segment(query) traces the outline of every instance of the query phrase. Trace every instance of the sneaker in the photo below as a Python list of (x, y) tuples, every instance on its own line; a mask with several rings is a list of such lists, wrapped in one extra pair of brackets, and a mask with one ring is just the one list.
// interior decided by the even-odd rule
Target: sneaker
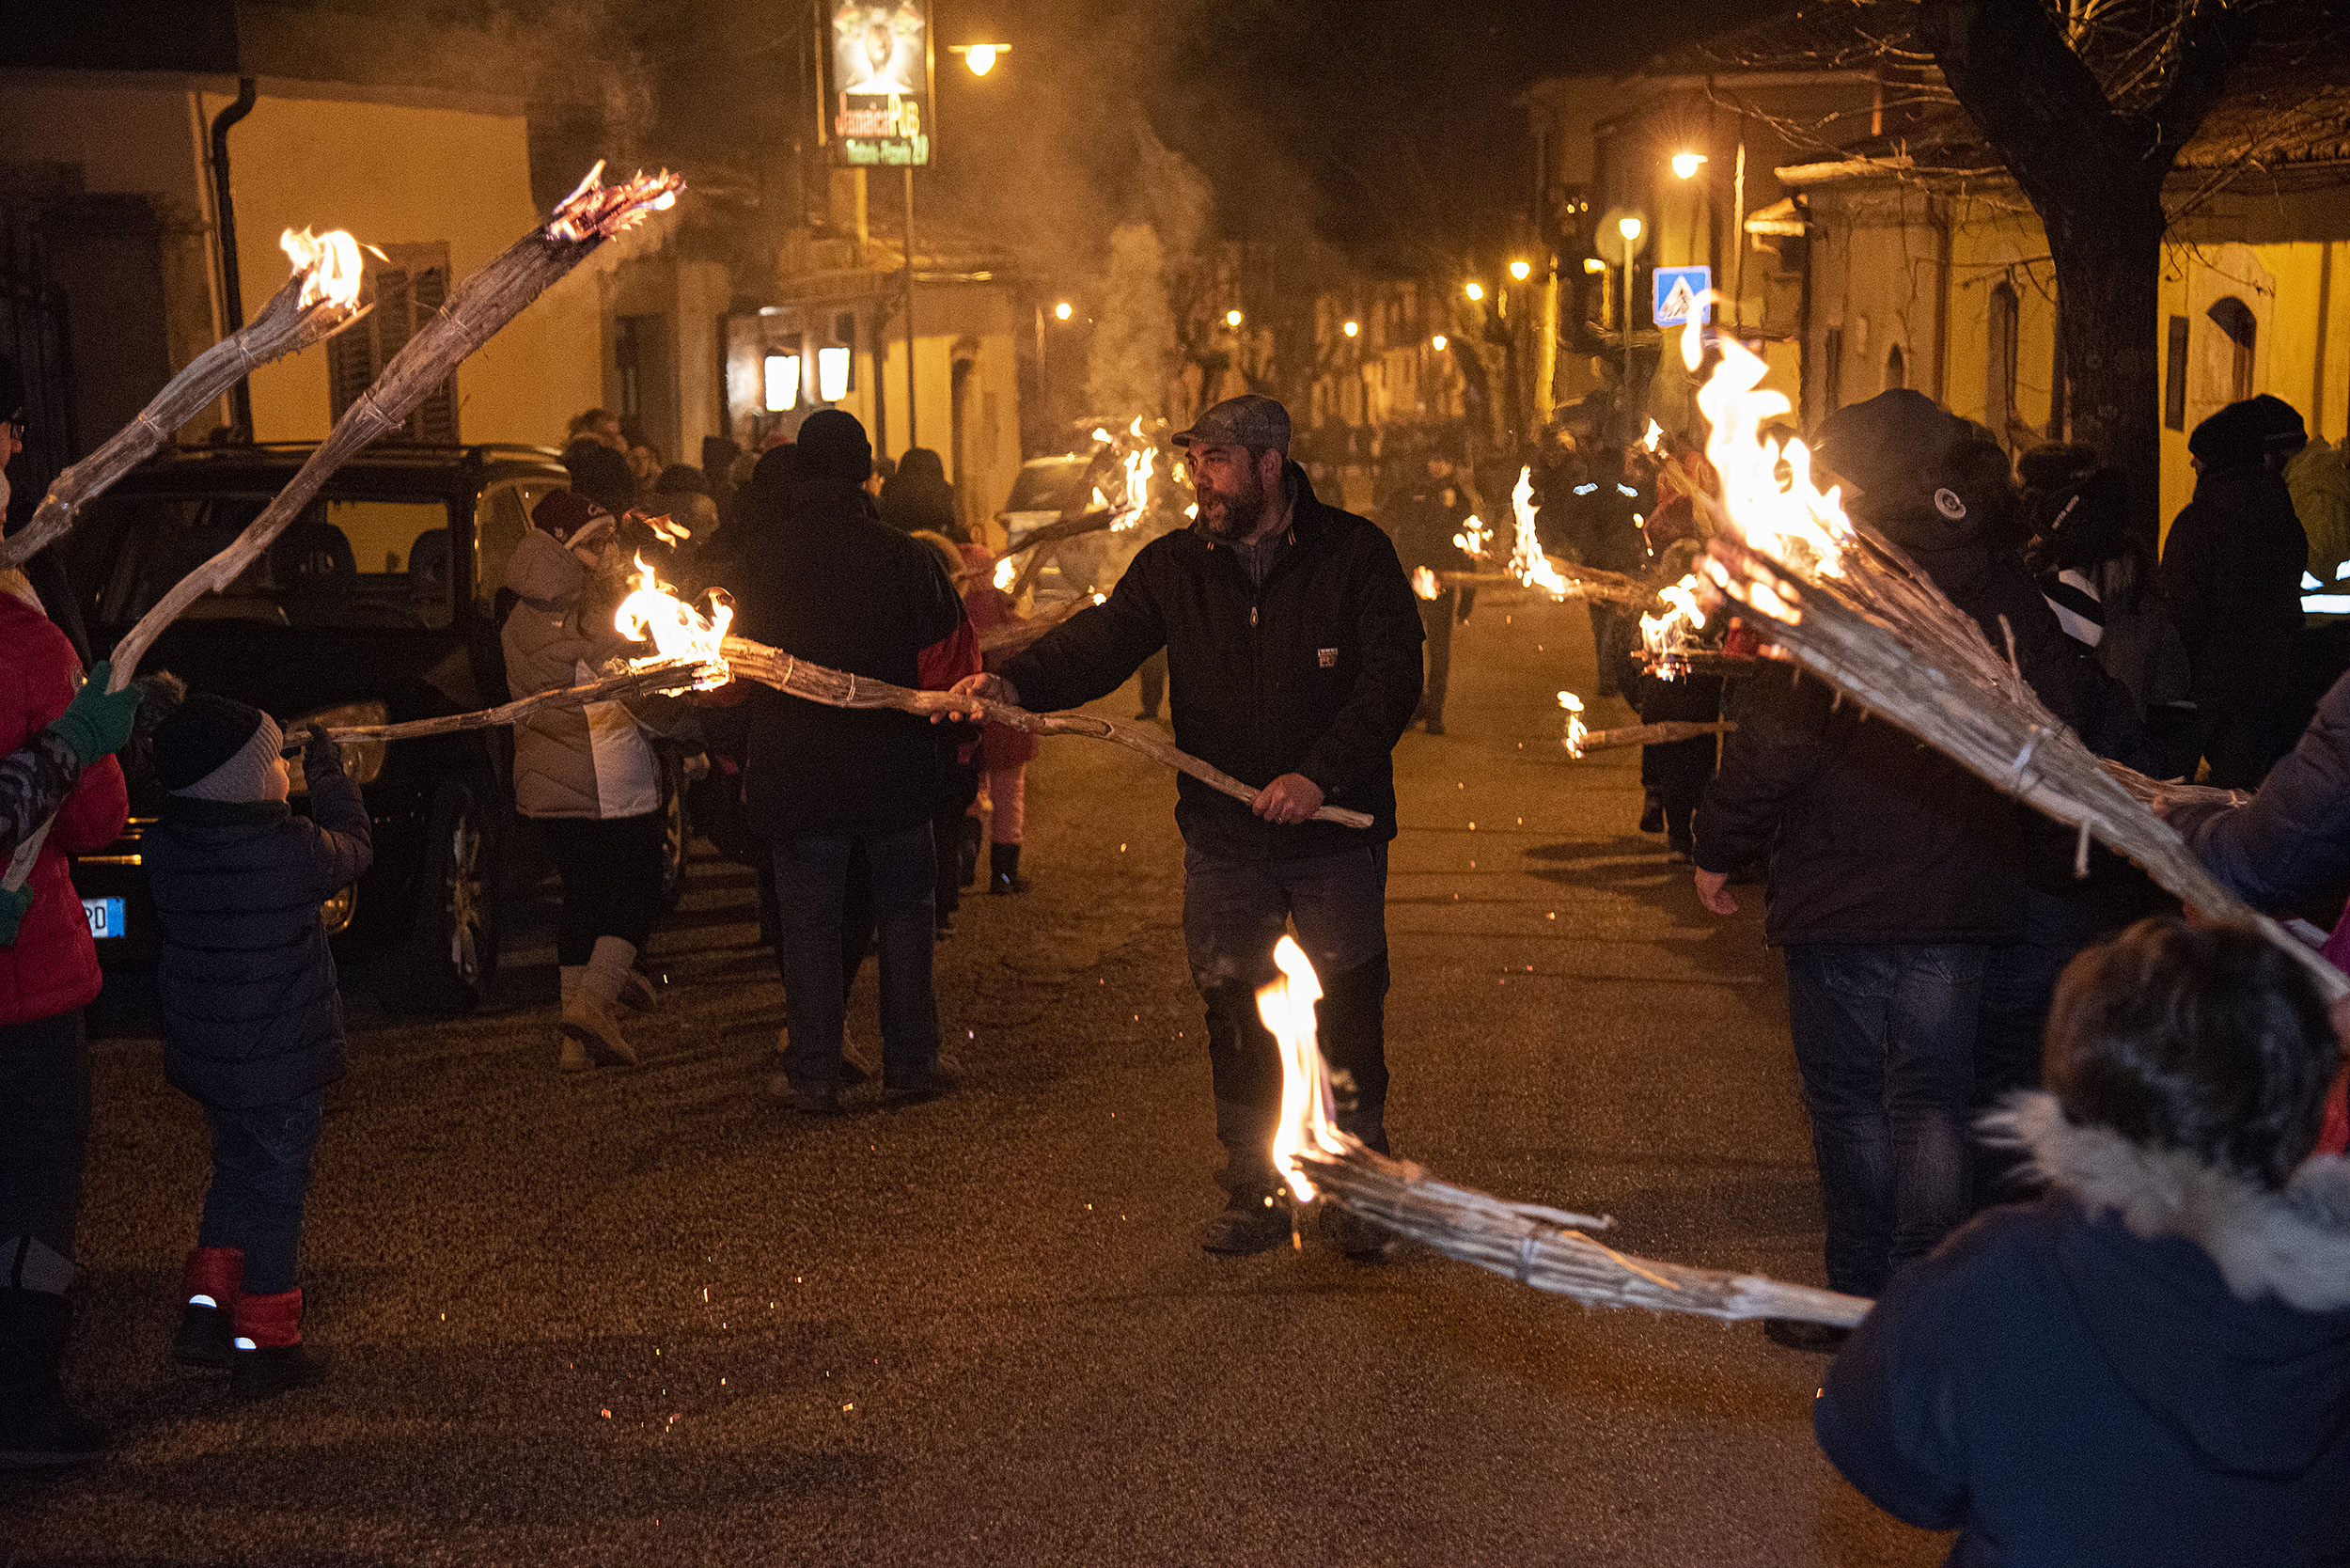
[(1799, 1351), (1833, 1355), (1850, 1336), (1852, 1329), (1802, 1320), (1776, 1318), (1763, 1319), (1763, 1332), (1771, 1341), (1783, 1347)]
[(324, 1364), (300, 1342), (291, 1344), (236, 1348), (230, 1369), (230, 1395), (236, 1400), (247, 1402), (271, 1398), (295, 1388), (307, 1387), (321, 1380)]
[(190, 1300), (183, 1308), (180, 1323), (174, 1338), (174, 1358), (181, 1365), (225, 1371), (232, 1365), (233, 1339), (230, 1311), (218, 1306)]
[(1292, 1214), (1286, 1189), (1251, 1189), (1232, 1192), (1225, 1210), (1209, 1221), (1201, 1230), (1199, 1243), (1204, 1250), (1225, 1256), (1251, 1256), (1277, 1246), (1292, 1237)]
[(942, 1054), (925, 1073), (897, 1077), (885, 1076), (884, 1094), (887, 1102), (902, 1105), (919, 1104), (933, 1100), (961, 1087), (964, 1076), (957, 1063)]
[(1391, 1253), (1396, 1238), (1394, 1232), (1383, 1226), (1336, 1203), (1328, 1203), (1325, 1207), (1322, 1227), (1324, 1234), (1343, 1256), (1357, 1262), (1376, 1262), (1386, 1261)]
[(592, 1066), (623, 1065), (633, 1067), (639, 1065), (638, 1056), (623, 1035), (618, 1004), (583, 986), (563, 1005), (560, 1028), (565, 1042), (559, 1065), (564, 1072), (582, 1072)]

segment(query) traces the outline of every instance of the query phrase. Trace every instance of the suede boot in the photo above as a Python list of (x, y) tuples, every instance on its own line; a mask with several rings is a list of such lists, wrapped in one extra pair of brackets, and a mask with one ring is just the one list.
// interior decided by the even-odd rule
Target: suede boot
[(561, 970), (562, 997), (560, 1069), (567, 1073), (584, 1072), (600, 1065), (638, 1065), (638, 1058), (624, 1035), (616, 982), (611, 996), (598, 989), (588, 966), (568, 966)]
[(1023, 894), (1029, 890), (1029, 883), (1019, 874), (1019, 863), (1022, 846), (1016, 843), (1009, 844), (996, 843), (990, 846), (991, 874), (989, 892), (997, 895)]
[(102, 1456), (108, 1443), (103, 1429), (76, 1413), (65, 1399), (59, 1375), (70, 1324), (70, 1309), (65, 1295), (44, 1291), (0, 1287), (0, 1471), (79, 1465)]
[(299, 1289), (268, 1295), (242, 1295), (235, 1309), (235, 1334), (230, 1389), (233, 1398), (258, 1401), (316, 1381), (321, 1367), (302, 1343), (303, 1292)]
[(243, 1254), (240, 1249), (198, 1247), (189, 1253), (183, 1266), (181, 1320), (175, 1338), (174, 1357), (182, 1364), (227, 1371), (232, 1363), (233, 1314), (242, 1294)]

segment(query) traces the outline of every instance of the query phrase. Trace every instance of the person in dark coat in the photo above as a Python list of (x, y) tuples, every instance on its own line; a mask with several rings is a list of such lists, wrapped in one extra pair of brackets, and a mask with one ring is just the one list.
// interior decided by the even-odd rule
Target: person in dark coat
[(589, 432), (574, 437), (559, 458), (570, 476), (569, 488), (590, 498), (617, 520), (627, 515), (635, 505), (636, 482), (626, 449), (615, 449), (609, 443)]
[[(1736, 912), (1728, 876), (1749, 861), (1771, 855), (1765, 939), (1786, 952), (1791, 1025), (1826, 1209), (1826, 1273), (1834, 1289), (1872, 1296), (1899, 1266), (1922, 1257), (1968, 1213), (1971, 1186), (1966, 1128), (1974, 1098), (1978, 1029), (1994, 949), (2022, 940), (2026, 843), (2018, 807), (1952, 762), (1810, 679), (1767, 670), (1757, 675), (1694, 823), (1699, 898), (1718, 915)], [(2131, 716), (2126, 693), (2106, 715), (2089, 658), (2062, 636), (1982, 477), (1985, 443), (1919, 393), (1897, 390), (1831, 415), (1819, 431), (1818, 460), (1842, 479), (1850, 511), (1906, 552), (1992, 637), (2005, 617), (2028, 681), (2094, 748)], [(1837, 1331), (1773, 1322), (1773, 1338), (1797, 1348), (1829, 1348)], [(2007, 460), (1988, 443), (2001, 475)]]
[[(1003, 667), (962, 682), (957, 691), (1048, 712), (1071, 708), (1112, 694), (1154, 650), (1167, 650), (1175, 744), (1259, 791), (1244, 803), (1186, 776), (1178, 780), (1177, 820), (1185, 840), (1184, 934), (1193, 978), (1205, 1001), (1217, 1136), (1226, 1152), (1227, 1208), (1202, 1230), (1202, 1247), (1224, 1255), (1260, 1252), (1291, 1237), (1287, 1194), (1269, 1159), (1281, 1087), (1278, 1051), (1257, 1013), (1256, 989), (1274, 978), (1273, 949), (1291, 919), (1322, 984), (1320, 1048), (1355, 1092), (1338, 1108), (1340, 1123), (1371, 1149), (1386, 1150), (1383, 1004), (1389, 978), (1385, 913), (1387, 845), (1397, 832), (1391, 751), (1421, 700), (1420, 619), (1393, 544), (1372, 522), (1324, 504), (1289, 453), (1290, 417), (1278, 401), (1250, 393), (1214, 405), (1173, 441), (1188, 452), (1199, 512), (1194, 525), (1155, 539), (1136, 555), (1105, 604), (1081, 611)], [(1340, 1250), (1366, 1262), (1385, 1255), (1385, 1233), (1349, 1217), (1332, 1228)], [(1369, 814), (1369, 829), (1313, 819), (1324, 802)]]
[(2163, 549), (2157, 579), (2165, 604), (2186, 647), (2201, 758), (2208, 765), (2210, 785), (2253, 789), (2291, 739), (2277, 737), (2278, 716), (2286, 699), (2294, 649), (2302, 622), (2300, 581), (2308, 561), (2308, 543), (2284, 480), (2267, 465), (2265, 443), (2270, 424), (2250, 400), (2229, 405), (2201, 423), (2188, 439), (2198, 477), (2194, 497), (2174, 520)]
[[(869, 865), (880, 941), (880, 1017), (885, 1092), (905, 1099), (928, 1098), (954, 1086), (953, 1069), (939, 1058), (939, 1023), (932, 981), (934, 862), (931, 822), (938, 789), (933, 734), (920, 718), (899, 711), (837, 709), (762, 688), (753, 694), (744, 806), (749, 825), (773, 846), (789, 1036), (783, 1067), (791, 1105), (811, 1115), (838, 1109), (843, 1076), (842, 922), (850, 864), (860, 850)], [(756, 484), (748, 515), (757, 543), (742, 557), (735, 627), (741, 635), (820, 665), (911, 687), (919, 686), (921, 651), (955, 633), (964, 612), (946, 572), (928, 548), (879, 524), (861, 487), (870, 469), (870, 448), (861, 423), (842, 411), (821, 410), (800, 427), (788, 482), (778, 490)]]
[(2323, 916), (2340, 908), (2350, 888), (2350, 675), (2331, 686), (2295, 748), (2273, 766), (2258, 791), (2246, 804), (2168, 806), (2159, 808), (2201, 862), (2232, 893), (2258, 911), (2280, 914), (2307, 911)]
[(967, 541), (967, 534), (958, 515), (954, 487), (946, 478), (942, 459), (936, 451), (919, 447), (909, 448), (881, 487), (879, 498), (881, 521), (901, 532), (931, 531), (959, 545)]
[(1947, 1561), (1963, 1565), (2335, 1564), (2350, 1555), (2350, 1163), (2311, 1156), (2341, 1045), (2315, 988), (2295, 960), (2245, 928), (2146, 920), (2068, 967), (2048, 1028), (2045, 1094), (2022, 1095), (2000, 1119), (2003, 1134), (2027, 1151), (2052, 1190), (2037, 1201), (1985, 1213), (1890, 1284), (1829, 1368), (1812, 1414), (1817, 1443), (1842, 1475), (1881, 1508), (1915, 1527), (1961, 1532)]
[(364, 873), (372, 858), (368, 813), (333, 740), (315, 729), (307, 734), (303, 760), (310, 816), (291, 816), (279, 727), (258, 709), (197, 693), (155, 727), (154, 771), (168, 798), (142, 853), (163, 939), (157, 977), (163, 1009), (166, 1079), (202, 1105), (212, 1139), (212, 1168), (196, 1247), (185, 1263), (182, 1322), (174, 1348), (182, 1363), (230, 1369), (234, 1395), (261, 1398), (311, 1379), (316, 1370), (302, 1345), (303, 1295), (295, 1269), (303, 1214), (326, 1088), (345, 1071), (345, 1022), (320, 905)]
[[(1466, 495), (1458, 481), (1451, 454), (1442, 449), (1428, 453), (1422, 480), (1401, 488), (1381, 516), (1407, 574), (1424, 569), (1432, 573), (1474, 570), (1478, 562), (1455, 542), (1471, 513)], [(1425, 637), (1426, 662), (1422, 698), (1415, 718), (1430, 735), (1444, 734), (1443, 711), (1448, 684), (1452, 628), (1460, 614), (1461, 588), (1457, 585), (1439, 585), (1432, 598), (1418, 583), (1415, 591)]]

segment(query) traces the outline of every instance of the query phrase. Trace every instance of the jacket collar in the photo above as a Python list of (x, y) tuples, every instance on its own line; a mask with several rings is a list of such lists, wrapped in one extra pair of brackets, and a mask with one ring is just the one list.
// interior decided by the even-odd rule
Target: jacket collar
[(2174, 1235), (2191, 1241), (2214, 1260), (2232, 1294), (2248, 1302), (2269, 1294), (2302, 1311), (2331, 1311), (2350, 1307), (2350, 1160), (2322, 1155), (2306, 1162), (2281, 1192), (2270, 1193), (2239, 1176), (2206, 1165), (2184, 1152), (2140, 1146), (2106, 1128), (2070, 1123), (2051, 1095), (2034, 1092), (2016, 1095), (1981, 1122), (1992, 1140), (2026, 1151), (2037, 1174), (2074, 1198), (2092, 1215), (2113, 1210), (2131, 1233), (2146, 1241)]
[(197, 826), (254, 826), (288, 820), (291, 814), (289, 803), (280, 801), (237, 802), (207, 800), (175, 794), (165, 796), (161, 813), (164, 820), (172, 823)]

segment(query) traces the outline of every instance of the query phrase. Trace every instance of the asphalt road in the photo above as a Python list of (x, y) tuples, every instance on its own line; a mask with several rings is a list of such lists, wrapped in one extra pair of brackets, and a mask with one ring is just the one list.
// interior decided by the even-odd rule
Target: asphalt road
[[(1199, 1012), (1182, 961), (1172, 778), (1119, 748), (1063, 739), (1032, 770), (1027, 898), (973, 900), (939, 956), (942, 1010), (970, 1085), (949, 1100), (811, 1123), (763, 1099), (780, 993), (751, 917), (748, 874), (710, 856), (653, 951), (670, 979), (663, 1008), (640, 1031), (642, 1072), (556, 1074), (552, 953), (541, 932), (509, 957), (509, 1006), (455, 1026), (397, 1025), (354, 992), (352, 1070), (332, 1095), (304, 1247), (311, 1343), (332, 1359), (327, 1383), (247, 1410), (166, 1356), (179, 1260), (191, 1242), (207, 1164), (197, 1109), (164, 1084), (152, 1040), (100, 1041), (72, 1388), (120, 1430), (113, 1458), (68, 1477), (0, 1482), (0, 1563), (429, 1563), (1932, 1564), (1948, 1544), (1880, 1515), (1818, 1456), (1808, 1419), (1823, 1359), (1773, 1347), (1756, 1325), (1588, 1311), (1425, 1252), (1362, 1268), (1315, 1246), (1234, 1261), (1203, 1255), (1193, 1233), (1220, 1202)], [(1583, 610), (1488, 601), (1457, 638), (1449, 736), (1408, 735), (1398, 752), (1403, 826), (1391, 861), (1390, 1127), (1398, 1149), (1461, 1184), (1617, 1217), (1626, 1250), (1818, 1283), (1819, 1215), (1776, 960), (1761, 944), (1759, 898), (1734, 921), (1707, 917), (1658, 840), (1637, 835), (1637, 752), (1566, 760), (1554, 691), (1591, 685)], [(872, 1040), (870, 965), (854, 1027)]]

